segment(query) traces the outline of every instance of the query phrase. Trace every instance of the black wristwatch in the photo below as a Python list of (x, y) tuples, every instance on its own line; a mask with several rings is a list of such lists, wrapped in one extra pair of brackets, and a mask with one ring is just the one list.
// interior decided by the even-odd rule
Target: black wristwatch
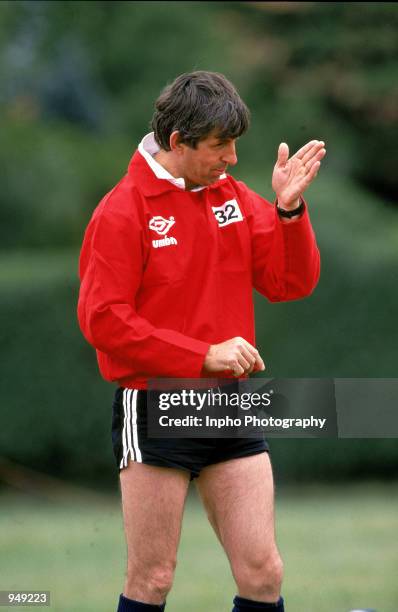
[(292, 210), (286, 210), (279, 207), (278, 204), (276, 206), (279, 216), (286, 218), (291, 218), (300, 214), (301, 214), (304, 209), (304, 201), (301, 199), (300, 203), (298, 207)]

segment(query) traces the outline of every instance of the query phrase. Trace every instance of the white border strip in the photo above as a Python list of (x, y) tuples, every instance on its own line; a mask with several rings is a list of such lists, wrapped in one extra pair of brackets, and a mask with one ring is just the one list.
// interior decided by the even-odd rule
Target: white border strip
[(127, 389), (127, 399), (126, 403), (127, 409), (127, 442), (126, 461), (126, 465), (127, 465), (129, 453), (132, 461), (136, 460), (132, 448), (132, 433), (131, 429), (132, 407), (132, 394), (134, 402), (134, 395), (138, 392), (135, 390)]
[(126, 399), (126, 395), (127, 389), (123, 389), (123, 404), (124, 420), (122, 436), (123, 454), (122, 461), (121, 459), (120, 465), (120, 469), (127, 466), (127, 453), (128, 452), (126, 432), (127, 430), (127, 418)]
[[(137, 418), (137, 402), (138, 390), (133, 390), (132, 410), (132, 414), (133, 436), (133, 442), (136, 459), (137, 462), (142, 463), (142, 457), (138, 442)], [(131, 437), (130, 439), (130, 447), (131, 445)]]

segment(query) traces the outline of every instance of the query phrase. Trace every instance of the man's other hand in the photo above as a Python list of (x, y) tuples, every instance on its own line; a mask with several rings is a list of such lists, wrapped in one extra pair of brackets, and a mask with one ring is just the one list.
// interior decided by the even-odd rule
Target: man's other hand
[(219, 344), (211, 345), (204, 361), (203, 369), (208, 372), (218, 372), (230, 370), (235, 377), (237, 377), (256, 371), (261, 371), (265, 370), (265, 365), (257, 349), (254, 347), (242, 337), (236, 337)]

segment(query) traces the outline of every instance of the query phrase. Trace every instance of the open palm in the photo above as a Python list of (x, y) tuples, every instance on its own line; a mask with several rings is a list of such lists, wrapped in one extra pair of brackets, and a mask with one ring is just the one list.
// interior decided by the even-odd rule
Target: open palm
[(274, 168), (272, 179), (272, 187), (276, 194), (279, 205), (284, 208), (295, 207), (300, 196), (307, 188), (315, 178), (321, 165), (321, 159), (325, 156), (326, 152), (325, 145), (323, 141), (312, 140), (300, 149), (289, 159), (289, 146), (285, 143), (280, 143), (278, 151), (278, 158)]

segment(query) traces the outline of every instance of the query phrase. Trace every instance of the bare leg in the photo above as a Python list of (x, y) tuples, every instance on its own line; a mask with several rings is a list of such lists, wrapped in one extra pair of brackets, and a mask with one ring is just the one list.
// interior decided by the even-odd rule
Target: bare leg
[(272, 469), (267, 452), (255, 455), (231, 460), (209, 466), (203, 470), (196, 482), (197, 487), (206, 509), (211, 523), (228, 556), (240, 596), (251, 600), (267, 602), (275, 602), (279, 599), (283, 570), (283, 565), (275, 542), (274, 521), (274, 499)]
[(127, 574), (124, 589), (124, 595), (132, 600), (158, 605), (163, 603), (172, 585), (181, 530), (183, 510), (189, 483), (189, 473), (181, 470), (151, 466), (140, 463), (130, 462), (127, 468), (120, 472), (124, 524), (128, 553)]

